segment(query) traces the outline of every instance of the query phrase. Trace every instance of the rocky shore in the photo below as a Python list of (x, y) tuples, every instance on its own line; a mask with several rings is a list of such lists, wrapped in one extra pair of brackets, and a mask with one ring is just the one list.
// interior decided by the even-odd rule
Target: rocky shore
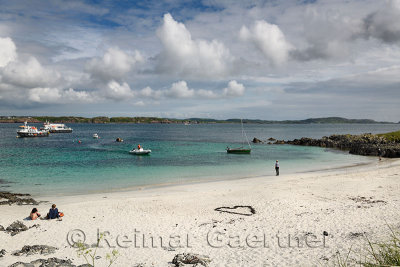
[(273, 138), (263, 141), (257, 138), (253, 138), (253, 143), (282, 144), (286, 144), (306, 146), (314, 146), (347, 150), (352, 154), (368, 156), (380, 156), (388, 158), (400, 158), (400, 142), (389, 140), (383, 136), (371, 134), (352, 135), (348, 134), (346, 135), (337, 135), (325, 136), (320, 139), (315, 139), (304, 137), (299, 139), (289, 140), (277, 140)]
[[(32, 198), (30, 194), (11, 193), (11, 192), (0, 191), (0, 205), (10, 205), (14, 204), (21, 205), (37, 205), (40, 203), (38, 202)], [(1, 180), (0, 182), (1, 184)]]

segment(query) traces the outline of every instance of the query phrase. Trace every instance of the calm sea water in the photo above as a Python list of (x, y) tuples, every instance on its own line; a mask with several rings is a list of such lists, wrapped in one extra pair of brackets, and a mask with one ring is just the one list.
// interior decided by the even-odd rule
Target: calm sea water
[[(347, 165), (353, 165), (370, 161), (369, 157), (355, 156), (341, 151), (312, 147), (305, 147), (285, 145), (252, 145), (252, 155), (237, 155), (227, 154), (225, 150), (227, 146), (236, 146), (243, 143), (240, 124), (201, 124), (197, 125), (153, 124), (70, 124), (74, 131), (68, 134), (53, 134), (44, 138), (15, 138), (19, 124), (0, 124), (0, 190), (30, 193), (34, 195), (52, 195), (79, 194), (126, 189), (138, 186), (180, 183), (198, 181), (274, 175), (273, 165), (276, 159), (280, 160), (281, 174), (337, 167)], [(250, 140), (254, 137), (262, 139), (273, 137), (277, 139), (293, 139), (305, 136), (319, 138), (325, 135), (345, 133), (357, 134), (366, 132), (375, 133), (399, 130), (400, 126), (391, 124), (351, 124), (269, 125), (245, 124), (244, 128)], [(138, 144), (153, 151), (150, 156), (137, 156), (127, 153)], [(124, 138), (124, 143), (114, 142), (117, 137)], [(98, 133), (101, 139), (92, 139), (93, 133)]]

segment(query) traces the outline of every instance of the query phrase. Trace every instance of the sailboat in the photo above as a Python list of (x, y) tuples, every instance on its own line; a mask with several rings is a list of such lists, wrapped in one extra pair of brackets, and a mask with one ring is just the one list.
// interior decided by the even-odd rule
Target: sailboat
[(248, 148), (244, 148), (244, 146), (236, 148), (231, 148), (227, 147), (226, 151), (228, 152), (226, 153), (239, 154), (250, 154), (251, 152), (251, 146), (246, 134), (244, 130), (243, 125), (242, 118), (241, 120), (242, 134), (243, 140), (243, 144), (245, 138), (248, 144)]

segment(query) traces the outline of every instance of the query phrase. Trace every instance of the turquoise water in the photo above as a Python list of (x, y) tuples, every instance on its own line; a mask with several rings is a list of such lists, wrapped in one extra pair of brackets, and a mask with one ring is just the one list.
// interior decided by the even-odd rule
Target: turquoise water
[[(227, 154), (225, 149), (228, 145), (234, 147), (242, 144), (241, 126), (237, 124), (204, 124), (200, 125), (152, 124), (69, 124), (75, 130), (69, 134), (53, 134), (46, 138), (15, 138), (18, 124), (0, 124), (0, 190), (26, 192), (36, 195), (50, 195), (80, 194), (104, 191), (120, 190), (139, 186), (181, 183), (197, 181), (251, 177), (263, 175), (270, 176), (274, 175), (273, 165), (277, 158), (280, 162), (282, 176), (289, 173), (359, 164), (371, 160), (367, 157), (351, 155), (345, 152), (314, 147), (305, 147), (285, 145), (252, 145), (252, 155), (241, 155)], [(317, 138), (335, 133), (343, 133), (384, 132), (398, 130), (399, 125), (362, 125), (358, 124), (328, 125), (267, 125), (245, 124), (245, 129), (249, 138), (257, 137), (263, 139), (271, 137), (279, 139), (291, 139), (305, 136)], [(127, 152), (140, 143), (143, 147), (153, 150), (150, 156), (135, 156)], [(124, 143), (114, 142), (117, 137), (124, 138)], [(101, 139), (92, 139), (93, 133), (98, 133)]]

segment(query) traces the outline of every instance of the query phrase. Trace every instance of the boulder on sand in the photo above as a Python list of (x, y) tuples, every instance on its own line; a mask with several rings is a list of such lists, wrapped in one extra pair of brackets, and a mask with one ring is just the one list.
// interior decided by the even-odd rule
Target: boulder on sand
[(23, 231), (27, 231), (29, 228), (20, 221), (16, 221), (11, 224), (11, 225), (6, 228), (6, 232), (10, 233), (11, 235), (12, 236), (13, 236)]
[(21, 250), (13, 253), (14, 256), (19, 256), (23, 255), (28, 256), (36, 254), (46, 255), (54, 253), (57, 249), (57, 248), (51, 246), (43, 245), (32, 245), (34, 246), (25, 245)]
[[(29, 263), (17, 262), (9, 266), (10, 267), (37, 267), (35, 266), (42, 267), (76, 267), (76, 265), (73, 265), (71, 260), (66, 260), (55, 258), (51, 258), (47, 259), (38, 259), (33, 261)], [(84, 265), (79, 265), (82, 266), (87, 266), (86, 264)]]
[(184, 253), (182, 254), (177, 254), (172, 261), (173, 264), (175, 264), (175, 267), (179, 267), (186, 266), (186, 264), (190, 264), (198, 266), (200, 265), (204, 266), (208, 266), (208, 263), (211, 262), (211, 261), (208, 256), (201, 255), (197, 254), (188, 253)]

